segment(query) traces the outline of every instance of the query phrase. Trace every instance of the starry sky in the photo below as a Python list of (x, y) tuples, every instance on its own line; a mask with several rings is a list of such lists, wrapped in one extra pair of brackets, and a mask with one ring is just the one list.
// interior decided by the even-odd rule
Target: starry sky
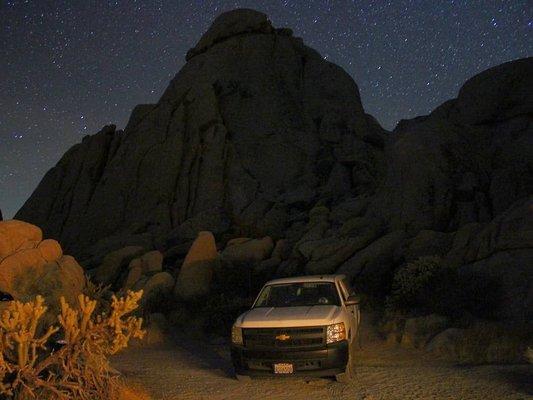
[(342, 66), (357, 82), (365, 109), (377, 118), (384, 127), (392, 129), (399, 120), (427, 113), (444, 101), (455, 96), (464, 81), (482, 70), (507, 61), (533, 55), (533, 4), (531, 0), (487, 1), (468, 0), (320, 1), (311, 0), (225, 1), (146, 1), (54, 0), (0, 1), (0, 205), (5, 217), (12, 217), (35, 188), (47, 170), (55, 164), (69, 147), (80, 141), (84, 135), (95, 133), (105, 124), (113, 123), (123, 129), (133, 107), (139, 103), (156, 102), (171, 79), (184, 64), (186, 51), (193, 46), (219, 13), (238, 7), (253, 8), (267, 13), (275, 27), (290, 27), (325, 58)]

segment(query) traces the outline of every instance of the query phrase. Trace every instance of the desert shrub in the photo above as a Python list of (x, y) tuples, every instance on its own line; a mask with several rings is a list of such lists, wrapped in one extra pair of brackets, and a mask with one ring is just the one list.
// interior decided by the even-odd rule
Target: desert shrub
[(86, 284), (83, 290), (83, 294), (89, 298), (97, 302), (95, 313), (101, 313), (109, 309), (113, 293), (111, 290), (111, 285), (107, 285), (100, 283), (94, 283), (86, 274)]
[(429, 314), (434, 313), (458, 318), (468, 313), (483, 318), (489, 319), (493, 317), (493, 313), (497, 310), (500, 299), (500, 291), (498, 283), (486, 277), (470, 275), (460, 275), (458, 269), (447, 265), (440, 257), (422, 257), (398, 269), (394, 275), (390, 295), (386, 301), (386, 308), (389, 313), (418, 314)]
[(432, 301), (436, 296), (440, 297), (442, 283), (442, 279), (449, 273), (440, 258), (434, 257), (422, 257), (417, 260), (402, 267), (396, 272), (393, 278), (391, 293), (387, 301), (387, 308), (394, 311), (407, 312), (414, 310), (419, 310), (425, 312), (432, 312), (427, 308), (432, 308), (434, 301)]
[(120, 398), (120, 386), (118, 378), (109, 365), (108, 357), (126, 347), (131, 338), (142, 338), (144, 333), (141, 328), (142, 320), (128, 315), (138, 307), (138, 302), (142, 294), (141, 292), (129, 292), (124, 299), (113, 297), (109, 312), (95, 315), (96, 302), (83, 295), (79, 295), (77, 308), (72, 307), (61, 297), (61, 310), (54, 325), (43, 326), (42, 319), (47, 310), (42, 297), (38, 296), (32, 301), (25, 303), (18, 301), (10, 302), (4, 310), (0, 318), (0, 396), (21, 400), (32, 399), (74, 399), (91, 400)]

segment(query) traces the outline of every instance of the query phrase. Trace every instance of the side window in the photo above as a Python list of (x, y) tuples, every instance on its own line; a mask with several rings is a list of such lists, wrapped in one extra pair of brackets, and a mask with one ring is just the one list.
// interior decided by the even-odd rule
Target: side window
[(344, 299), (346, 300), (348, 297), (354, 294), (355, 294), (355, 292), (349, 283), (349, 281), (345, 278), (340, 281)]
[(339, 281), (339, 287), (343, 300), (345, 300), (347, 299), (349, 295), (347, 290), (344, 284), (344, 280), (340, 280), (342, 281)]

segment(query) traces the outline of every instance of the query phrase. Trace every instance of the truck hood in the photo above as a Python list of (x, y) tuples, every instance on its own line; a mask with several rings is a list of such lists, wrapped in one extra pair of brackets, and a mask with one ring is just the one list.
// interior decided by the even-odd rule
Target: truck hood
[(337, 322), (336, 319), (340, 316), (341, 310), (339, 306), (325, 305), (317, 305), (315, 306), (289, 307), (266, 307), (254, 308), (241, 315), (236, 321), (236, 325), (245, 328), (253, 328), (310, 326), (327, 325)]

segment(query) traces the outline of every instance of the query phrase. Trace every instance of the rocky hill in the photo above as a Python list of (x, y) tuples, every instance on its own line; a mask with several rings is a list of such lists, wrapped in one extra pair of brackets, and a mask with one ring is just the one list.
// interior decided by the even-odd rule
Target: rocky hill
[(384, 132), (373, 119), (364, 113), (356, 84), (341, 68), (323, 60), (319, 54), (306, 46), (287, 29), (274, 29), (265, 15), (247, 9), (221, 15), (187, 56), (188, 62), (172, 81), (158, 104), (136, 106), (124, 131), (116, 131), (114, 126), (108, 126), (71, 149), (47, 175), (16, 217), (37, 223), (50, 235), (58, 238), (74, 253), (83, 252), (89, 243), (113, 236), (137, 235), (141, 241), (154, 240), (158, 243), (172, 231), (179, 237), (194, 237), (199, 227), (221, 233), (233, 228), (243, 231), (281, 236), (290, 214), (308, 208), (319, 199), (331, 198), (372, 186), (383, 165)]
[(275, 29), (264, 14), (250, 10), (235, 10), (217, 18), (195, 47), (188, 52), (186, 65), (175, 77), (157, 104), (136, 106), (123, 132), (110, 125), (71, 148), (48, 174), (15, 217), (42, 227), (46, 235), (56, 239), (88, 268), (98, 265), (106, 253), (128, 245), (161, 250), (170, 269), (179, 264), (198, 231), (213, 231), (219, 249), (235, 237), (223, 254), (236, 254), (254, 264), (254, 270), (263, 277), (301, 273), (345, 272), (361, 283), (361, 289), (378, 295), (390, 289), (391, 276), (400, 265), (426, 255), (439, 255), (467, 275), (488, 276), (501, 284), (503, 293), (497, 314), (501, 318), (525, 319), (533, 317), (533, 225), (533, 181), (533, 58), (518, 60), (495, 67), (472, 78), (462, 87), (457, 98), (444, 103), (429, 115), (400, 123), (393, 133), (386, 132), (362, 107), (356, 83), (339, 67), (328, 62), (285, 29)]

